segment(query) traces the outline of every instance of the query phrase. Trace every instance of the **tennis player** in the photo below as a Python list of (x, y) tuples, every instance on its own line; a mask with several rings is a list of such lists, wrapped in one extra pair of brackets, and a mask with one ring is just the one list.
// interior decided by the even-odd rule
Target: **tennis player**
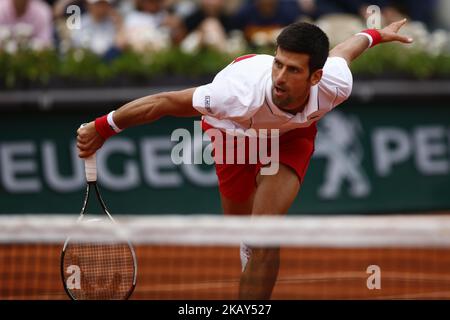
[[(396, 41), (403, 43), (411, 43), (413, 39), (397, 34), (407, 20), (401, 20), (379, 30), (372, 29), (364, 30), (341, 43), (330, 51), (328, 38), (320, 28), (308, 23), (295, 23), (288, 26), (278, 36), (275, 56), (267, 55), (249, 55), (238, 58), (218, 73), (211, 83), (198, 87), (180, 91), (155, 94), (132, 101), (78, 129), (77, 144), (80, 158), (88, 157), (99, 149), (108, 138), (124, 129), (153, 122), (164, 116), (187, 117), (202, 116), (203, 130), (217, 129), (224, 136), (231, 130), (244, 132), (248, 129), (279, 129), (278, 168), (275, 174), (265, 175), (261, 174), (262, 163), (229, 164), (216, 162), (216, 169), (224, 214), (285, 215), (298, 193), (313, 152), (316, 133), (316, 122), (328, 112), (343, 102), (350, 96), (353, 82), (349, 64), (369, 48), (381, 43)], [(239, 293), (240, 299), (269, 299), (278, 275), (280, 250), (276, 248), (250, 248), (243, 244), (240, 251), (243, 264)], [(215, 152), (221, 148), (227, 149), (226, 142), (215, 142)]]

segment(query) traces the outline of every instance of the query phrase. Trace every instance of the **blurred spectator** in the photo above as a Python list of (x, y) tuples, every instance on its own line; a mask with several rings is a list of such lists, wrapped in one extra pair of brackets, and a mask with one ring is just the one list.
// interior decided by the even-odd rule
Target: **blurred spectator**
[(70, 30), (70, 47), (85, 48), (99, 55), (103, 56), (115, 49), (115, 44), (118, 31), (121, 27), (122, 23), (122, 19), (115, 9), (112, 4), (112, 0), (86, 0), (87, 4), (87, 12), (81, 16), (81, 28)]
[(115, 3), (114, 1), (115, 6), (121, 14), (123, 16), (125, 16), (135, 10), (135, 2), (132, 0), (115, 0)]
[(450, 30), (450, 16), (449, 11), (450, 13), (450, 1), (446, 0), (438, 0), (436, 5), (435, 14), (438, 26), (445, 29)]
[(297, 20), (301, 13), (297, 1), (263, 0), (247, 0), (234, 17), (236, 27), (243, 31), (248, 42), (252, 45), (261, 46), (273, 44), (280, 30), (285, 26)]
[(0, 41), (12, 51), (15, 51), (12, 47), (23, 44), (34, 49), (41, 49), (52, 45), (52, 30), (53, 30), (51, 9), (49, 5), (41, 0), (0, 0), (0, 21), (1, 37)]
[(424, 23), (430, 28), (435, 28), (434, 17), (434, 13), (437, 6), (437, 1), (435, 0), (420, 1), (414, 0), (383, 0), (383, 15), (385, 19), (385, 23), (387, 24), (394, 21), (398, 18), (406, 16), (415, 21), (419, 21)]
[(231, 17), (230, 17), (224, 12), (226, 0), (200, 0), (200, 4), (198, 8), (191, 14), (184, 19), (184, 24), (186, 28), (188, 33), (193, 31), (198, 28), (201, 28), (203, 24), (209, 20), (214, 20), (219, 23), (221, 28), (222, 28), (223, 32), (227, 32), (231, 31), (232, 27)]
[(315, 21), (315, 24), (321, 28), (329, 37), (330, 45), (332, 47), (344, 41), (350, 37), (364, 29), (368, 28), (367, 27), (363, 20), (356, 15), (352, 14), (340, 13), (335, 14), (330, 14), (324, 15)]
[(225, 0), (200, 0), (200, 3), (196, 10), (183, 19), (180, 33), (183, 37), (189, 34), (188, 38), (183, 42), (182, 46), (189, 51), (196, 49), (201, 46), (212, 47), (221, 51), (225, 51), (227, 47), (228, 36), (233, 27), (231, 18), (225, 11)]
[(366, 10), (369, 5), (376, 5), (380, 6), (384, 4), (385, 0), (298, 0), (299, 5), (302, 11), (313, 19), (317, 19), (325, 15), (341, 13), (348, 14), (358, 15), (364, 17), (367, 15)]
[(85, 1), (81, 0), (55, 0), (52, 6), (54, 18), (57, 19), (65, 17), (68, 13), (66, 11), (69, 6), (74, 5), (78, 6), (81, 10), (81, 12), (85, 12)]
[(170, 12), (178, 17), (183, 19), (192, 13), (198, 8), (198, 4), (197, 1), (187, 0), (166, 0), (166, 5)]
[(364, 18), (368, 16), (367, 9), (368, 5), (378, 5), (382, 10), (384, 21), (382, 22), (386, 25), (404, 17), (408, 17), (412, 20), (423, 22), (429, 26), (433, 26), (433, 15), (435, 11), (437, 0), (422, 1), (412, 0), (298, 0), (299, 5), (302, 10), (313, 19), (317, 19), (325, 15), (340, 13), (354, 14)]
[(135, 10), (126, 15), (124, 21), (123, 26), (119, 32), (118, 45), (121, 49), (130, 48), (136, 51), (140, 52), (148, 50), (154, 51), (163, 49), (169, 47), (171, 43), (170, 32), (170, 28), (166, 25), (169, 17), (169, 13), (165, 5), (164, 0), (135, 0)]
[[(69, 6), (75, 5), (81, 9), (79, 10), (83, 13), (87, 11), (87, 4), (86, 0), (53, 0), (53, 12), (55, 18), (60, 18), (71, 14), (66, 11)], [(123, 16), (134, 10), (134, 0), (112, 0), (111, 3), (118, 12)]]

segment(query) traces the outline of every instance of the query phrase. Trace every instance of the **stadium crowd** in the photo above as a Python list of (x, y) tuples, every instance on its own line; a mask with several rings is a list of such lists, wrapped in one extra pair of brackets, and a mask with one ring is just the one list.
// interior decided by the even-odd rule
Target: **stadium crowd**
[(18, 41), (26, 42), (28, 47), (34, 50), (51, 47), (63, 53), (72, 48), (85, 48), (105, 58), (113, 57), (128, 49), (140, 52), (163, 49), (172, 46), (179, 46), (184, 50), (190, 52), (204, 46), (212, 47), (225, 52), (237, 52), (245, 46), (264, 46), (272, 43), (281, 28), (297, 20), (313, 21), (326, 31), (334, 43), (366, 27), (366, 20), (371, 14), (368, 5), (377, 5), (381, 8), (382, 24), (387, 24), (402, 17), (409, 17), (413, 22), (412, 26), (416, 37), (438, 29), (442, 38), (442, 29), (450, 29), (449, 17), (440, 17), (439, 13), (448, 12), (449, 1), (437, 0), (420, 1), (408, 0), (201, 0), (6, 0), (0, 0), (0, 48), (13, 53)]

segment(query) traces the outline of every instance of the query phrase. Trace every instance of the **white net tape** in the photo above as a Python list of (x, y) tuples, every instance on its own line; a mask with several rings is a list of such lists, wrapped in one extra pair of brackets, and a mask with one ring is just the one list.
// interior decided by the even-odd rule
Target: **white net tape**
[[(116, 216), (117, 225), (96, 221), (96, 217), (86, 216), (82, 221), (90, 223), (76, 223), (77, 215), (32, 215), (0, 215), (0, 242), (62, 243), (69, 236), (88, 241), (110, 240), (111, 236), (118, 239), (126, 238), (135, 244), (225, 245), (238, 245), (242, 242), (254, 246), (292, 246), (327, 247), (450, 247), (450, 216), (347, 216), (319, 217), (305, 216), (269, 217), (227, 217), (211, 215), (202, 215)], [(108, 221), (106, 217), (100, 217), (101, 221)]]

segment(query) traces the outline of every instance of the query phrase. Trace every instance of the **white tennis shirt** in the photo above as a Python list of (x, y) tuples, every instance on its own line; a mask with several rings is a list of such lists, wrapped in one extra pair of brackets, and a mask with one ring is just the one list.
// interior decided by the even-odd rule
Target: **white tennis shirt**
[(309, 100), (304, 110), (294, 115), (280, 109), (272, 102), (272, 79), (271, 74), (274, 57), (270, 55), (258, 55), (242, 60), (236, 63), (231, 63), (217, 74), (211, 83), (196, 88), (193, 95), (193, 107), (203, 114), (203, 119), (213, 127), (224, 130), (234, 130), (245, 133), (246, 129), (279, 129), (281, 134), (296, 128), (307, 127), (318, 120), (335, 107), (346, 100), (350, 95), (353, 83), (353, 77), (345, 59), (338, 57), (328, 58), (324, 67), (321, 81), (316, 85), (311, 87)]

